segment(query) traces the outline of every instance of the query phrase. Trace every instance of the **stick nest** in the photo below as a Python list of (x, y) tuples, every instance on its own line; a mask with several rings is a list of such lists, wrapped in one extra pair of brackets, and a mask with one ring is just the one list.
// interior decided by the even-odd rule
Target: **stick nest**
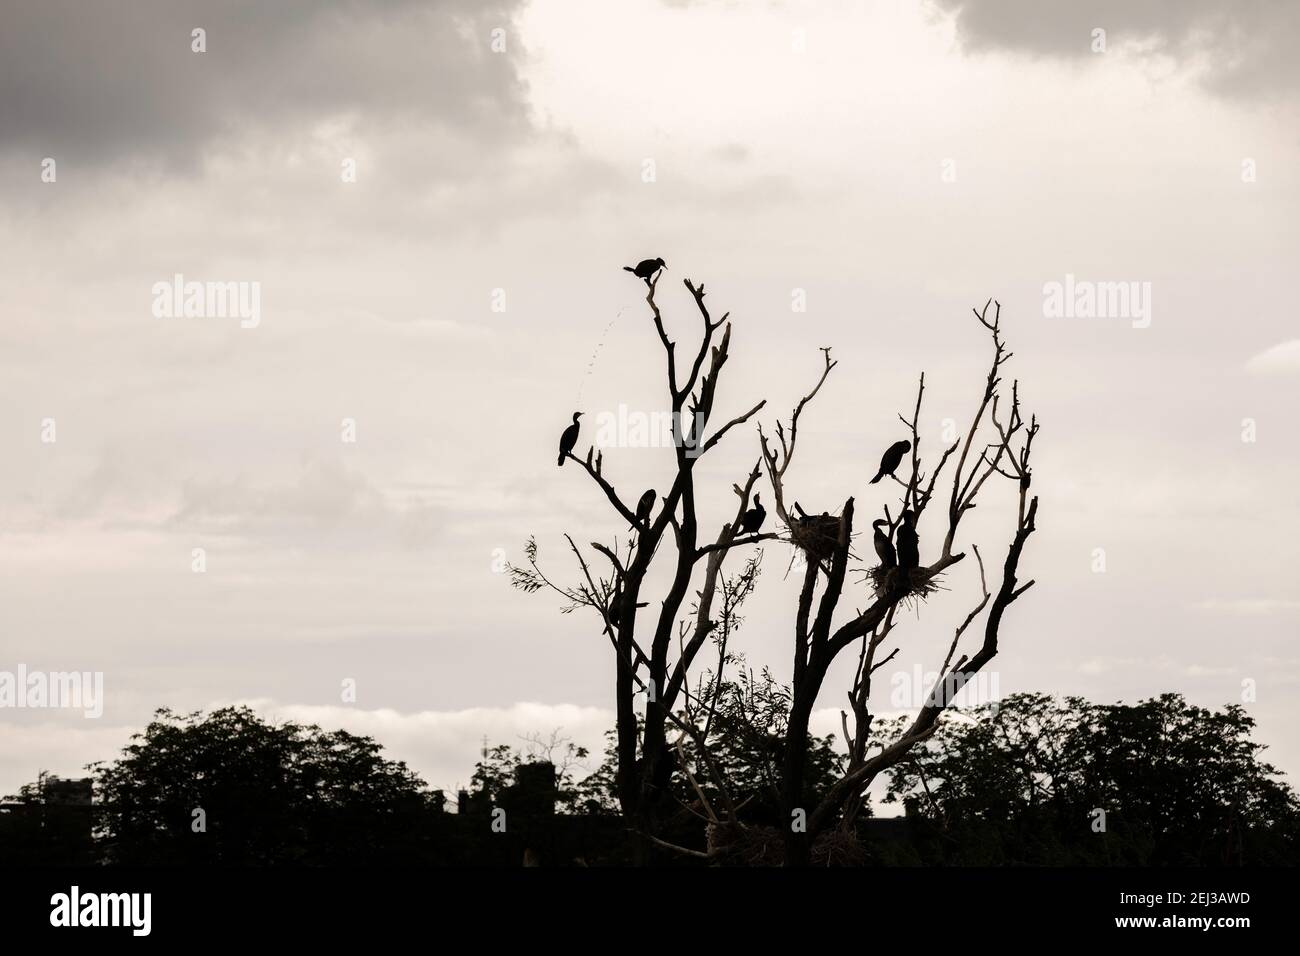
[(825, 560), (831, 557), (839, 540), (841, 524), (839, 517), (823, 514), (794, 519), (790, 527), (792, 542), (809, 556), (819, 561)]
[(887, 568), (881, 565), (868, 569), (867, 574), (875, 593), (879, 596), (894, 592), (901, 592), (904, 597), (925, 598), (941, 589), (936, 576), (930, 575), (925, 568), (918, 568), (908, 571), (895, 567)]
[[(737, 825), (733, 823), (709, 824), (707, 831), (707, 846), (715, 865), (757, 867), (780, 866), (784, 863), (783, 834), (774, 827), (762, 825)], [(867, 862), (867, 854), (854, 835), (836, 828), (818, 835), (811, 849), (811, 863), (815, 866), (860, 866)]]

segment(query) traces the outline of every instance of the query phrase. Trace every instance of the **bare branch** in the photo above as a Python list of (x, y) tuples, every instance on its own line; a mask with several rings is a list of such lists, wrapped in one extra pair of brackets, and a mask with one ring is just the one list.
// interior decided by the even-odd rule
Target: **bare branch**
[(716, 445), (730, 429), (749, 420), (754, 415), (766, 405), (765, 398), (748, 411), (726, 423), (705, 442), (699, 451), (699, 455), (702, 455)]
[(627, 520), (630, 525), (638, 526), (638, 522), (634, 511), (624, 504), (617, 494), (614, 488), (602, 475), (597, 465), (593, 465), (590, 448), (586, 460), (578, 458), (570, 452), (566, 453), (566, 457), (579, 463), (603, 491), (610, 502), (623, 518)]
[(784, 502), (784, 477), (794, 455), (799, 419), (806, 405), (817, 395), (832, 369), (839, 363), (831, 360), (829, 347), (823, 347), (824, 364), (822, 373), (813, 389), (800, 399), (791, 416), (788, 440), (782, 423), (777, 422), (777, 436), (782, 448), (779, 453), (771, 449), (760, 424), (759, 433), (763, 459), (766, 465), (778, 515), (787, 526), (792, 523)]

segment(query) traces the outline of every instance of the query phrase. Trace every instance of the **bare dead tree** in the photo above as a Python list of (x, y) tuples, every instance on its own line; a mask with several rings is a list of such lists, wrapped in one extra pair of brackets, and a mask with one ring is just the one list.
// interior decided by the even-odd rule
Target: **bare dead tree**
[[(984, 389), (965, 437), (942, 451), (932, 471), (926, 476), (917, 425), (925, 386), (921, 376), (912, 420), (900, 417), (911, 431), (912, 452), (910, 477), (901, 484), (900, 509), (913, 511), (917, 525), (932, 501), (940, 474), (956, 453), (941, 553), (930, 564), (905, 573), (898, 570), (878, 577), (872, 602), (838, 626), (833, 622), (845, 585), (853, 536), (854, 498), (848, 498), (836, 519), (812, 518), (778, 509), (795, 542), (810, 554), (796, 612), (791, 714), (783, 771), (783, 800), (792, 822), (786, 837), (786, 863), (794, 866), (808, 863), (814, 838), (838, 816), (851, 821), (860, 809), (863, 794), (877, 775), (904, 758), (912, 746), (930, 736), (955, 694), (997, 653), (999, 631), (1005, 610), (1034, 583), (1017, 584), (1017, 573), (1023, 548), (1034, 527), (1038, 500), (1030, 496), (1032, 443), (1039, 429), (1036, 419), (1022, 419), (1017, 383), (1012, 385), (1010, 409), (1005, 422), (998, 417), (1002, 367), (1011, 357), (1001, 337), (1000, 305), (991, 301), (974, 315), (991, 336), (994, 352)], [(1018, 505), (1000, 587), (990, 600), (978, 551), (983, 597), (957, 629), (935, 687), (907, 730), (878, 754), (868, 755), (871, 674), (897, 654), (896, 650), (877, 663), (877, 652), (897, 626), (896, 609), (904, 601), (923, 600), (947, 570), (965, 558), (965, 551), (953, 551), (963, 516), (976, 507), (977, 497), (994, 474), (1018, 485)], [(849, 757), (843, 777), (809, 807), (804, 783), (809, 720), (832, 662), (856, 642), (859, 646), (858, 664), (848, 698), (855, 728), (850, 732), (847, 712), (842, 716)], [(794, 454), (798, 419), (834, 367), (827, 352), (822, 378), (794, 410), (788, 431), (778, 426), (779, 449), (760, 431), (763, 459), (778, 504), (787, 500), (787, 472)], [(972, 655), (952, 660), (963, 635), (987, 606), (983, 643)], [(891, 532), (902, 516), (892, 519), (885, 510)], [(992, 430), (991, 441), (979, 443)]]
[[(748, 581), (730, 585), (721, 568), (733, 549), (772, 539), (789, 540), (808, 557), (795, 615), (791, 704), (781, 765), (781, 801), (793, 825), (783, 839), (786, 864), (807, 864), (815, 837), (839, 819), (850, 826), (873, 779), (931, 734), (956, 692), (995, 655), (1004, 611), (1034, 582), (1017, 585), (1018, 562), (1037, 515), (1037, 497), (1030, 498), (1030, 453), (1039, 423), (1022, 419), (1017, 385), (1013, 383), (1005, 421), (999, 415), (1003, 366), (1011, 357), (1001, 338), (1000, 305), (989, 319), (989, 303), (974, 315), (991, 336), (994, 352), (985, 386), (965, 436), (943, 450), (927, 473), (918, 423), (926, 383), (922, 374), (911, 419), (901, 418), (912, 434), (911, 473), (901, 486), (899, 515), (884, 514), (892, 534), (907, 509), (918, 524), (934, 499), (940, 476), (955, 457), (941, 551), (928, 566), (874, 575), (870, 603), (836, 625), (852, 554), (854, 498), (848, 497), (838, 515), (809, 515), (789, 495), (788, 473), (796, 450), (800, 418), (837, 364), (826, 347), (819, 379), (795, 407), (788, 422), (777, 421), (773, 439), (759, 426), (760, 460), (741, 483), (732, 486), (740, 502), (712, 542), (700, 542), (694, 464), (734, 428), (752, 419), (765, 406), (765, 399), (709, 433), (721, 371), (727, 361), (731, 330), (727, 315), (711, 319), (703, 287), (684, 281), (704, 324), (699, 344), (684, 376), (656, 300), (657, 277), (649, 282), (646, 299), (665, 358), (668, 392), (675, 429), (675, 478), (653, 520), (641, 524), (605, 473), (603, 455), (592, 447), (583, 458), (569, 453), (601, 491), (616, 515), (639, 530), (627, 544), (592, 542), (590, 548), (610, 565), (607, 575), (593, 571), (591, 559), (566, 535), (583, 579), (576, 587), (556, 585), (539, 568), (535, 542), (528, 542), (528, 568), (512, 568), (515, 585), (529, 591), (547, 588), (567, 598), (566, 611), (588, 608), (595, 612), (614, 651), (619, 803), (627, 820), (651, 844), (671, 847), (656, 834), (673, 801), (670, 785), (676, 770), (699, 798), (690, 810), (711, 826), (739, 826), (736, 801), (709, 758), (709, 737), (737, 595), (752, 590), (752, 561)], [(904, 603), (920, 602), (967, 553), (954, 549), (962, 520), (993, 475), (1018, 483), (1019, 503), (1001, 584), (993, 596), (988, 591), (978, 548), (982, 598), (956, 629), (936, 687), (910, 727), (879, 753), (871, 754), (871, 675), (899, 653), (879, 654), (898, 625), (897, 609)], [(843, 724), (847, 756), (842, 777), (825, 792), (809, 798), (805, 791), (810, 717), (833, 661), (856, 644), (858, 661)], [(783, 532), (741, 534), (742, 520), (764, 470)], [(672, 568), (671, 584), (657, 608), (641, 616), (643, 585), (656, 556)], [(718, 672), (692, 696), (689, 680), (691, 666), (711, 635), (719, 644)], [(953, 661), (963, 637), (986, 609), (984, 636), (979, 650)], [(647, 694), (644, 721), (638, 725), (635, 698)], [(699, 778), (708, 777), (719, 799), (709, 801)], [(682, 614), (694, 581), (696, 602)], [(675, 850), (708, 859), (713, 851)]]
[[(742, 484), (732, 486), (739, 500), (733, 519), (722, 525), (715, 539), (702, 542), (697, 513), (696, 464), (733, 429), (749, 420), (765, 406), (765, 399), (710, 432), (721, 371), (728, 359), (731, 330), (728, 314), (713, 320), (705, 301), (705, 286), (684, 281), (702, 321), (700, 341), (688, 363), (680, 364), (676, 343), (668, 336), (656, 297), (658, 276), (649, 281), (646, 298), (666, 361), (667, 390), (675, 431), (675, 476), (653, 520), (642, 525), (604, 470), (603, 454), (591, 447), (583, 459), (569, 453), (604, 495), (614, 512), (639, 530), (621, 554), (615, 545), (592, 541), (591, 548), (611, 565), (608, 577), (592, 573), (590, 562), (570, 537), (569, 544), (584, 578), (577, 588), (555, 585), (537, 565), (535, 543), (529, 542), (529, 568), (512, 568), (516, 586), (531, 590), (547, 587), (569, 599), (568, 611), (587, 606), (597, 613), (614, 649), (618, 763), (617, 790), (623, 813), (639, 832), (653, 838), (669, 802), (669, 783), (678, 764), (679, 748), (669, 742), (670, 726), (694, 736), (700, 729), (684, 723), (674, 711), (687, 688), (691, 665), (720, 622), (713, 607), (724, 562), (733, 549), (780, 537), (775, 532), (741, 534), (742, 521), (761, 473), (757, 462)], [(658, 608), (642, 615), (642, 587), (656, 557), (672, 567), (672, 581)], [(679, 620), (694, 580), (699, 580), (692, 619), (684, 624)], [(646, 693), (645, 715), (638, 732), (636, 695)], [(613, 595), (619, 595), (617, 615), (609, 613)]]

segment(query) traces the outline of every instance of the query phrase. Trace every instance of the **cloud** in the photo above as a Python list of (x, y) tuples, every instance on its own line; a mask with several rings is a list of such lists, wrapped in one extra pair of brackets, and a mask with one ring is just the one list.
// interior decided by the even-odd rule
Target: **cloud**
[[(527, 737), (550, 738), (553, 732), (589, 750), (585, 767), (575, 767), (575, 776), (580, 778), (600, 764), (605, 744), (604, 734), (615, 727), (615, 713), (605, 708), (562, 703), (518, 702), (505, 707), (477, 707), (451, 711), (429, 710), (405, 713), (390, 709), (363, 710), (355, 707), (281, 704), (265, 699), (241, 701), (273, 720), (315, 723), (326, 729), (340, 728), (372, 737), (384, 746), (387, 757), (403, 760), (432, 786), (450, 790), (457, 785), (466, 785), (484, 745), (510, 744), (518, 749), (528, 750)], [(836, 748), (843, 748), (840, 711), (834, 708), (815, 709), (809, 720), (812, 733), (833, 736)], [(876, 720), (883, 721), (914, 712), (889, 710), (879, 713)]]
[[(531, 738), (566, 740), (587, 748), (590, 755), (583, 765), (573, 767), (577, 779), (598, 767), (603, 758), (606, 732), (615, 726), (615, 713), (605, 708), (564, 703), (517, 702), (508, 706), (403, 712), (390, 708), (364, 709), (358, 706), (293, 704), (266, 698), (211, 702), (204, 709), (210, 711), (223, 706), (247, 705), (270, 721), (318, 725), (326, 730), (342, 729), (377, 740), (389, 759), (402, 760), (431, 787), (452, 791), (458, 786), (467, 786), (484, 745), (507, 744), (527, 753)], [(0, 726), (0, 795), (12, 792), (43, 769), (64, 777), (81, 776), (87, 763), (114, 759), (142, 727), (79, 720)], [(825, 707), (814, 711), (810, 721), (813, 734), (834, 736), (836, 748), (842, 748), (840, 711)], [(908, 711), (886, 711), (877, 716), (883, 722)]]
[(1091, 3), (1044, 3), (1039, 0), (930, 0), (934, 8), (953, 17), (960, 42), (970, 50), (1005, 50), (1035, 55), (1076, 59), (1095, 57), (1090, 48), (1093, 29), (1105, 29), (1109, 49), (1132, 48), (1165, 54), (1198, 71), (1205, 86), (1218, 94), (1236, 97), (1291, 94), (1300, 82), (1300, 63), (1292, 54), (1300, 40), (1300, 7), (1288, 0), (1249, 0), (1228, 4), (1210, 0), (1095, 0)]
[(1150, 657), (1101, 656), (1092, 658), (1078, 665), (1078, 672), (1093, 677), (1109, 674), (1148, 674), (1153, 673), (1172, 674), (1189, 679), (1232, 677), (1242, 672), (1242, 666), (1237, 664), (1221, 665), (1211, 665), (1196, 663), (1183, 663), (1167, 655)]
[(271, 536), (321, 546), (330, 539), (352, 548), (367, 542), (371, 547), (395, 541), (406, 547), (427, 546), (437, 538), (443, 511), (418, 494), (400, 502), (374, 485), (362, 474), (335, 460), (310, 458), (303, 462), (301, 472), (291, 484), (253, 484), (242, 476), (231, 479), (196, 477), (184, 482), (181, 504), (170, 523), (177, 528), (210, 534), (231, 534), (261, 538)]
[(723, 161), (730, 163), (742, 163), (749, 159), (751, 152), (749, 148), (740, 143), (728, 143), (717, 147), (712, 151), (714, 156)]
[(1249, 373), (1257, 375), (1268, 375), (1300, 372), (1300, 339), (1293, 339), (1276, 345), (1257, 354), (1248, 360), (1245, 367)]
[(1199, 610), (1246, 616), (1258, 616), (1300, 610), (1300, 600), (1290, 599), (1257, 598), (1253, 599), (1209, 600), (1197, 603), (1193, 606)]
[[(548, 740), (554, 731), (591, 751), (588, 768), (594, 770), (602, 758), (604, 732), (614, 725), (614, 712), (597, 707), (521, 702), (505, 707), (480, 707), (451, 711), (428, 710), (404, 713), (391, 709), (362, 709), (357, 707), (287, 704), (266, 698), (209, 703), (207, 711), (231, 704), (249, 706), (271, 721), (316, 724), (326, 730), (343, 729), (376, 739), (389, 759), (403, 760), (432, 787), (449, 789), (468, 783), (486, 738), (488, 745), (507, 744), (527, 750), (526, 737), (537, 735)], [(0, 795), (11, 793), (23, 783), (34, 780), (41, 769), (66, 777), (81, 776), (87, 763), (114, 759), (142, 727), (108, 725), (79, 719), (57, 722), (0, 724)], [(586, 771), (578, 766), (575, 771), (580, 778)]]
[(1209, 666), (1197, 664), (1192, 664), (1182, 668), (1182, 673), (1191, 678), (1204, 677), (1221, 677), (1237, 675), (1242, 670), (1238, 667), (1230, 666)]
[[(345, 0), (338, 2), (232, 0), (218, 4), (164, 0), (105, 0), (91, 4), (63, 0), (7, 7), (0, 42), (0, 73), (7, 93), (0, 101), (0, 148), (22, 146), (85, 167), (122, 158), (165, 159), (169, 165), (191, 166), (214, 141), (229, 146), (251, 127), (286, 140), (329, 121), (350, 117), (362, 126), (377, 121), (442, 127), (478, 139), (498, 138), (526, 125), (523, 91), (509, 52), (496, 55), (489, 47), (493, 28), (509, 28), (518, 0), (438, 0)], [(206, 53), (191, 51), (191, 30), (206, 30)]]
[(128, 743), (130, 736), (139, 728), (112, 725), (96, 720), (89, 720), (78, 717), (35, 723), (12, 723), (7, 719), (0, 722), (0, 797), (14, 794), (23, 783), (35, 782), (40, 771), (45, 770), (62, 777), (78, 777), (87, 775), (84, 767), (95, 761), (112, 758)]
[[(384, 746), (387, 757), (403, 760), (432, 786), (449, 789), (467, 784), (486, 740), (488, 746), (504, 744), (527, 750), (527, 737), (538, 735), (548, 740), (553, 731), (590, 751), (586, 769), (594, 770), (601, 760), (604, 732), (615, 725), (614, 712), (603, 708), (561, 703), (518, 702), (506, 707), (478, 707), (448, 711), (428, 710), (404, 713), (388, 708), (368, 710), (345, 706), (282, 704), (266, 699), (241, 701), (273, 720), (317, 724), (326, 729), (341, 728), (374, 738)], [(584, 768), (575, 768), (578, 777), (585, 774)]]
[(1087, 675), (1094, 676), (1110, 673), (1124, 673), (1133, 674), (1154, 672), (1178, 672), (1194, 677), (1194, 672), (1208, 674), (1217, 669), (1198, 665), (1185, 665), (1167, 654), (1149, 657), (1111, 656), (1092, 657), (1077, 666), (1079, 672)]

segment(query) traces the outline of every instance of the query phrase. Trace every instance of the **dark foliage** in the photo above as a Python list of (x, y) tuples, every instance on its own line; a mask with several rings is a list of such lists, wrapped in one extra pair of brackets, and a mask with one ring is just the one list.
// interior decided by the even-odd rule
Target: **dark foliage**
[[(920, 862), (968, 864), (1222, 865), (1227, 864), (1293, 864), (1300, 856), (1300, 802), (1273, 767), (1259, 759), (1263, 746), (1250, 740), (1255, 721), (1237, 704), (1214, 711), (1190, 705), (1178, 694), (1168, 694), (1133, 705), (1099, 705), (1074, 697), (1020, 694), (947, 720), (938, 734), (892, 771), (887, 801), (902, 800), (913, 820)], [(1104, 811), (1105, 832), (1099, 831), (1100, 811)]]
[[(113, 761), (96, 765), (96, 807), (59, 805), (50, 789), (30, 784), (0, 809), (0, 858), (3, 862), (160, 864), (435, 865), (619, 865), (637, 859), (630, 829), (619, 815), (614, 779), (616, 737), (611, 730), (603, 760), (591, 770), (585, 750), (556, 735), (485, 749), (460, 815), (444, 812), (440, 798), (402, 764), (387, 760), (371, 739), (292, 723), (270, 725), (246, 708), (226, 708), (207, 715), (164, 712)], [(906, 819), (859, 819), (852, 835), (834, 827), (816, 847), (813, 860), (827, 864), (1073, 865), (1293, 865), (1300, 854), (1300, 802), (1250, 738), (1255, 722), (1237, 705), (1207, 711), (1172, 693), (1133, 705), (1096, 705), (1078, 698), (1023, 694), (946, 718), (939, 731), (892, 771), (886, 802), (902, 801)], [(696, 850), (735, 840), (718, 864), (779, 864), (780, 804), (775, 788), (787, 726), (789, 691), (765, 673), (756, 676), (742, 667), (737, 682), (723, 684), (711, 725), (713, 771), (701, 771), (687, 740), (681, 749), (706, 801), (721, 805), (720, 779), (740, 810), (743, 833), (705, 824), (700, 796), (681, 770), (672, 777), (674, 813), (664, 831), (670, 842)], [(810, 739), (809, 788), (821, 787), (839, 771), (831, 737)], [(695, 866), (699, 859), (662, 850), (655, 863)], [(497, 807), (510, 816), (506, 833), (491, 828)], [(194, 832), (195, 810), (203, 809), (207, 832)], [(1105, 810), (1105, 831), (1096, 830), (1097, 810)]]
[[(394, 862), (409, 858), (415, 850), (409, 837), (425, 815), (429, 798), (421, 781), (403, 764), (384, 759), (379, 745), (369, 738), (292, 723), (270, 724), (245, 707), (230, 707), (203, 714), (178, 715), (163, 709), (117, 760), (95, 765), (106, 858), (117, 863), (321, 864)], [(206, 832), (195, 832), (196, 811), (202, 809)]]

